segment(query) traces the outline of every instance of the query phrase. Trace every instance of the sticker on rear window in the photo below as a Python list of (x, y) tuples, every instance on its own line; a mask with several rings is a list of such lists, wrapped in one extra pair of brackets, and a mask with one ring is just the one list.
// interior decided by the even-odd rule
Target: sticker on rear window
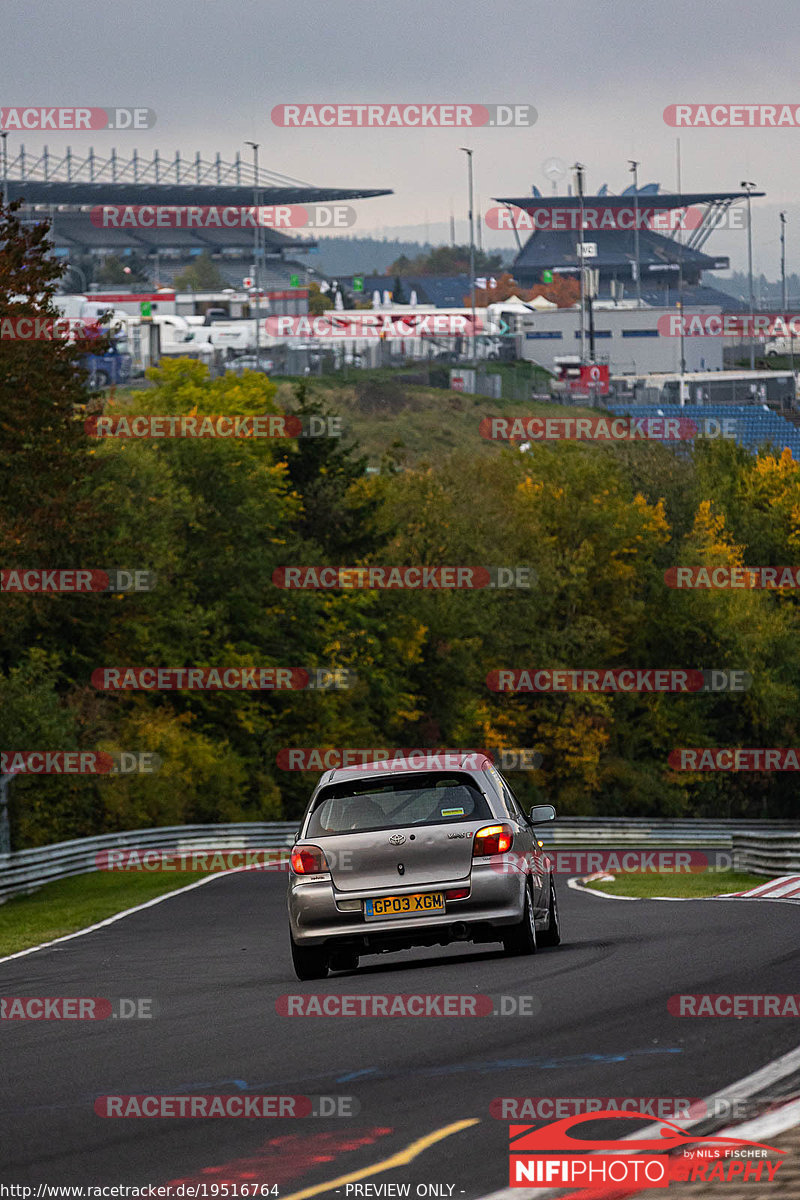
[(442, 809), (441, 814), (443, 817), (459, 815), (465, 815), (465, 811), (463, 807), (456, 808)]

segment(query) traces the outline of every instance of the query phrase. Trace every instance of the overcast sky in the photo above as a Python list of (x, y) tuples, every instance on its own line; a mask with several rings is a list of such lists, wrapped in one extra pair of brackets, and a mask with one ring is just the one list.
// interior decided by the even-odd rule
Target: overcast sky
[[(768, 7), (739, 0), (556, 0), (431, 0), (359, 0), (279, 3), (269, 0), (138, 0), (131, 4), (76, 0), (68, 4), (30, 0), (0, 0), (3, 105), (137, 105), (156, 109), (157, 125), (140, 133), (26, 133), (26, 150), (86, 149), (174, 153), (232, 158), (248, 139), (261, 142), (261, 165), (316, 185), (394, 189), (394, 196), (357, 202), (358, 224), (351, 232), (368, 234), (401, 226), (435, 227), (455, 208), (460, 238), (466, 231), (466, 163), (460, 145), (473, 147), (479, 208), (485, 210), (492, 195), (529, 195), (532, 184), (551, 190), (542, 168), (548, 158), (585, 162), (589, 192), (606, 182), (613, 193), (628, 186), (627, 159), (640, 159), (640, 181), (676, 185), (676, 130), (665, 123), (662, 110), (672, 103), (800, 103), (797, 0), (777, 0)], [(800, 129), (685, 129), (680, 133), (683, 190), (735, 189), (743, 179), (754, 180), (768, 197), (754, 204), (755, 269), (775, 278), (778, 270), (778, 208), (789, 211), (788, 270), (800, 269)], [(271, 124), (274, 104), (325, 102), (528, 103), (538, 111), (537, 123), (528, 129), (284, 129)], [(713, 236), (705, 249), (730, 254), (734, 266), (746, 265), (744, 233)], [(13, 160), (20, 138), (11, 132), (8, 152)]]

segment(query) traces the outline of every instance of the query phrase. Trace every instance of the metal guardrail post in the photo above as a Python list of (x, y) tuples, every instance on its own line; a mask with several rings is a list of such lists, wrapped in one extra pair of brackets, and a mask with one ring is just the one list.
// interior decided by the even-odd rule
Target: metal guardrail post
[(0, 775), (0, 857), (10, 855), (11, 851), (10, 834), (10, 825), (8, 813), (8, 785), (14, 777), (13, 773)]

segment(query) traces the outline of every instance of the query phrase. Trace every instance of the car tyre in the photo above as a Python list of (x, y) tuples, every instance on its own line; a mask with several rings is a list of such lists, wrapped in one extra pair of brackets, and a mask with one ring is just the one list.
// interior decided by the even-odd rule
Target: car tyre
[(294, 969), (298, 979), (302, 981), (327, 978), (329, 970), (329, 963), (328, 954), (322, 948), (298, 946), (291, 937), (291, 952)]
[(530, 885), (526, 883), (525, 890), (525, 902), (522, 919), (518, 924), (509, 928), (508, 932), (503, 935), (503, 945), (506, 954), (514, 956), (534, 954), (537, 949), (537, 936), (535, 926), (535, 917)]
[(558, 946), (561, 942), (561, 935), (559, 914), (555, 887), (552, 878), (550, 884), (549, 917), (549, 922), (547, 931), (539, 936), (539, 943), (544, 946)]
[(357, 971), (359, 963), (359, 954), (349, 951), (340, 951), (332, 954), (330, 958), (329, 966), (331, 970), (340, 971)]

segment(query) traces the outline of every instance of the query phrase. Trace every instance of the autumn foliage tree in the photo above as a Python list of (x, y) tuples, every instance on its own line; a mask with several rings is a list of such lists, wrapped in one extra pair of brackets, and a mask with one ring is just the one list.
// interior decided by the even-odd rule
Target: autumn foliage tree
[[(563, 276), (555, 276), (552, 284), (537, 284), (530, 288), (525, 288), (515, 281), (510, 273), (506, 272), (497, 278), (495, 287), (476, 288), (475, 296), (476, 305), (482, 307), (508, 299), (514, 296), (526, 302), (540, 296), (562, 308), (570, 308), (580, 301), (580, 286), (577, 280)], [(462, 301), (467, 307), (471, 302), (471, 295), (466, 295)]]

